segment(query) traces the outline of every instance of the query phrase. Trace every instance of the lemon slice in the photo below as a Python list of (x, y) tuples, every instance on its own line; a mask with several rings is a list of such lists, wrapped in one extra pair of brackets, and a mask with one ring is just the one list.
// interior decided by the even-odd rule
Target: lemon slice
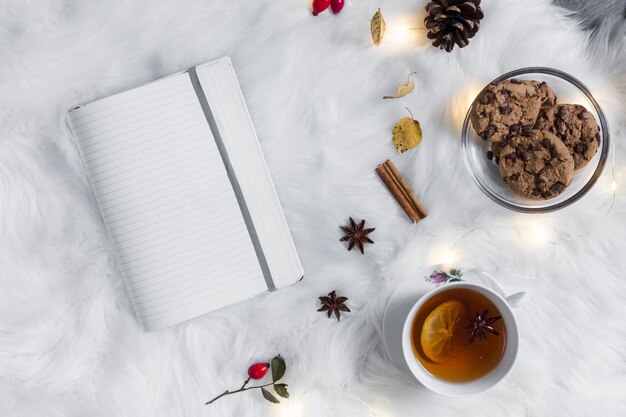
[(456, 300), (449, 300), (436, 307), (426, 318), (423, 325), (420, 340), (422, 349), (426, 357), (434, 362), (438, 363), (443, 362), (456, 356), (461, 346), (459, 338), (463, 328), (463, 320), (467, 315), (467, 309), (464, 304)]

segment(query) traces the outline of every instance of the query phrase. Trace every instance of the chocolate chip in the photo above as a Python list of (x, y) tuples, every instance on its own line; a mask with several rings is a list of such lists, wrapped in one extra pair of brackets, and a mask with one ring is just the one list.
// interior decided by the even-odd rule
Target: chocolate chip
[(536, 180), (536, 184), (540, 185), (541, 184), (546, 183), (546, 182), (543, 178), (539, 178)]
[(582, 153), (583, 151), (583, 144), (580, 144), (580, 143), (575, 146), (575, 152), (578, 153)]
[(562, 119), (558, 118), (557, 118), (555, 122), (555, 124), (557, 128), (559, 131), (563, 131), (566, 126), (565, 122)]
[(553, 100), (549, 98), (550, 99), (546, 99), (543, 103), (543, 106), (553, 106), (554, 104)]
[(596, 140), (599, 144), (600, 142), (600, 135), (598, 132), (595, 137)]
[(494, 153), (492, 151), (488, 151), (486, 154), (488, 160), (492, 161), (494, 157)]
[(497, 155), (494, 159), (494, 162), (498, 165), (499, 165), (500, 159)]
[(509, 180), (514, 181), (518, 180), (519, 176), (518, 174), (513, 174), (509, 176)]
[(550, 187), (550, 191), (557, 193), (561, 192), (564, 188), (565, 186), (564, 184), (560, 182), (557, 182)]
[(528, 124), (526, 125), (524, 125), (520, 128), (522, 128), (522, 132), (525, 136), (526, 135), (530, 134), (533, 128), (533, 126)]
[(517, 158), (516, 152), (511, 152), (505, 156), (505, 159), (510, 160), (512, 161), (510, 162), (515, 162)]
[(507, 115), (508, 115), (512, 112), (512, 108), (507, 106), (500, 106), (499, 109), (500, 114)]
[(491, 137), (494, 134), (496, 130), (493, 126), (489, 125), (485, 132), (487, 138)]
[(543, 196), (541, 197), (548, 198), (552, 196), (552, 194), (549, 190), (547, 191), (546, 191), (540, 194)]
[(541, 191), (539, 189), (535, 189), (532, 191), (532, 195), (537, 197), (541, 195)]
[(514, 124), (509, 127), (509, 132), (514, 133), (518, 132), (521, 128), (520, 124), (518, 123)]
[(486, 104), (484, 105), (492, 104), (495, 98), (494, 94), (490, 91), (486, 91), (486, 92), (482, 94), (479, 100), (481, 104)]
[(522, 84), (522, 81), (520, 80), (515, 79), (512, 79), (509, 81), (513, 84)]
[(547, 139), (543, 139), (541, 142), (541, 144), (544, 148), (549, 149), (551, 146), (550, 141)]

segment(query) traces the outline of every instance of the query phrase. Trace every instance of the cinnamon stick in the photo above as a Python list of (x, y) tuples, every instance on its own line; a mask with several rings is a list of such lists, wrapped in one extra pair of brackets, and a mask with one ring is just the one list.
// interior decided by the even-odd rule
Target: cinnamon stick
[(410, 199), (412, 204), (422, 219), (428, 216), (428, 213), (421, 203), (417, 198), (408, 184), (398, 171), (394, 164), (390, 160), (386, 160), (385, 164), (390, 170), (398, 181), (403, 189)]
[(393, 163), (389, 159), (376, 168), (376, 172), (408, 217), (415, 222), (418, 222), (429, 214), (419, 201), (407, 183), (401, 175)]

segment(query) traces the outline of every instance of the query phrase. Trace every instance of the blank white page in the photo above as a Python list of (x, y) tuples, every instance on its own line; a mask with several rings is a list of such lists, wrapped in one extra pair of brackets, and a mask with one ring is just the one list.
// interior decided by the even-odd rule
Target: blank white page
[(162, 328), (248, 298), (267, 289), (258, 260), (224, 165), (212, 134), (187, 73), (181, 73), (81, 107), (70, 112), (68, 118), (105, 225), (116, 252), (138, 319), (146, 329)]

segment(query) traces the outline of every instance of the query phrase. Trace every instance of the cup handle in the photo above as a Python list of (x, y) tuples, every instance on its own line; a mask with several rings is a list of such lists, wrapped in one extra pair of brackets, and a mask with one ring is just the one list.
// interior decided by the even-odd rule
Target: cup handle
[(510, 295), (506, 296), (504, 290), (493, 276), (485, 271), (481, 269), (476, 269), (474, 270), (491, 282), (494, 287), (498, 289), (501, 294), (505, 299), (511, 307), (516, 308), (520, 307), (524, 302), (527, 297), (527, 293), (524, 291), (517, 292)]
[(525, 301), (527, 297), (527, 293), (525, 291), (522, 291), (515, 293), (505, 297), (505, 300), (508, 302), (511, 307), (516, 308), (520, 307)]

